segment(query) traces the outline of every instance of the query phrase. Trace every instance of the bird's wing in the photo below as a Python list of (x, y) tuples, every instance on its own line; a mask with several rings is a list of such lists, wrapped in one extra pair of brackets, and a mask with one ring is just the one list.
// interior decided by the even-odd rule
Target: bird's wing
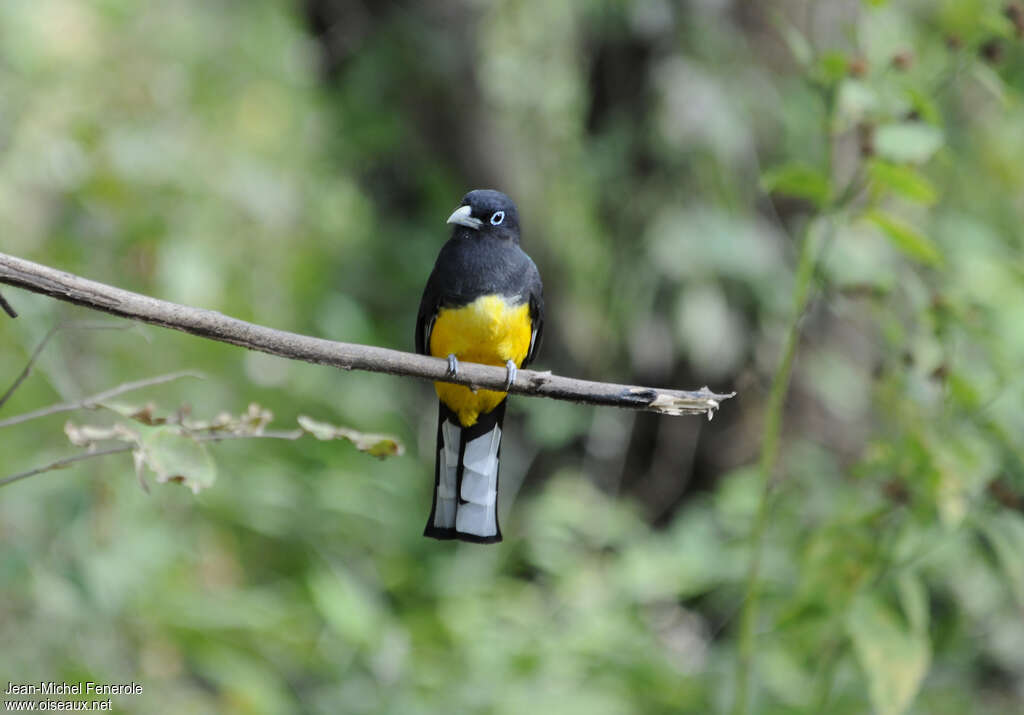
[(531, 273), (528, 292), (529, 307), (531, 322), (531, 339), (529, 349), (523, 363), (523, 367), (533, 362), (539, 351), (543, 337), (544, 309), (543, 288), (540, 277), (535, 265), (530, 261)]
[(439, 310), (439, 295), (433, 286), (433, 275), (424, 290), (417, 317), (415, 329), (415, 352), (429, 356), (429, 349), (430, 335)]

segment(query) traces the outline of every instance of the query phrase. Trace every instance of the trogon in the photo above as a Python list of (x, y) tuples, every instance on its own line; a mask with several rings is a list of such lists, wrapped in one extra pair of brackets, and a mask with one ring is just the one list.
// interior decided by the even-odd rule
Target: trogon
[[(541, 344), (544, 309), (541, 278), (533, 260), (521, 249), (518, 209), (509, 197), (495, 190), (475, 190), (468, 193), (446, 222), (454, 226), (449, 240), (443, 245), (426, 285), (416, 321), (415, 342), (416, 352), (448, 359), (448, 374), (457, 375), (459, 360), (507, 367), (506, 391), (514, 383), (517, 369), (533, 361)], [(498, 481), (501, 436), (507, 392), (471, 388), (438, 381), (434, 384), (439, 400), (434, 498), (424, 536), (489, 544), (503, 540), (498, 519)]]

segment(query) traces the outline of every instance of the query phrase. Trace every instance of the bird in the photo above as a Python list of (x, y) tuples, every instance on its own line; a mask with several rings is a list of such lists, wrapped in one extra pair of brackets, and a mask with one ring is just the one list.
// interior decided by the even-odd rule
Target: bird
[(495, 543), (503, 540), (498, 518), (498, 479), (502, 431), (508, 389), (515, 383), (517, 370), (533, 362), (540, 348), (544, 321), (543, 286), (534, 261), (521, 249), (519, 215), (515, 203), (505, 194), (488, 188), (469, 191), (445, 222), (453, 226), (450, 238), (441, 249), (425, 286), (415, 325), (415, 352), (448, 360), (447, 374), (457, 376), (459, 360), (507, 367), (505, 391), (477, 389), (445, 382), (434, 382), (439, 402), (433, 504), (423, 536), (444, 540), (457, 540), (476, 543)]

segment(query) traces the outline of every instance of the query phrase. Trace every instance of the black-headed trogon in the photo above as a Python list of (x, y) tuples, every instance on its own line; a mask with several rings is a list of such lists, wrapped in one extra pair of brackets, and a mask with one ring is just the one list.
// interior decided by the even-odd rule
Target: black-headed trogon
[[(519, 212), (509, 197), (495, 190), (470, 191), (446, 222), (454, 225), (450, 239), (443, 245), (426, 285), (416, 322), (415, 348), (420, 353), (448, 359), (450, 372), (457, 373), (459, 360), (507, 367), (509, 387), (515, 380), (516, 369), (534, 360), (541, 342), (543, 322), (542, 284), (537, 267), (520, 246)], [(502, 540), (497, 504), (500, 445), (507, 393), (440, 382), (434, 384), (439, 400), (434, 500), (424, 536), (491, 544)]]

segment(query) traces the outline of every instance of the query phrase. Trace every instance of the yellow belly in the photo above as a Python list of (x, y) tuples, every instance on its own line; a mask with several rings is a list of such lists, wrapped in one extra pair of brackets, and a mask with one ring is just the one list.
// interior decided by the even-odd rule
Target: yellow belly
[[(505, 365), (508, 360), (513, 360), (517, 366), (521, 365), (527, 354), (531, 340), (532, 328), (528, 305), (511, 306), (500, 296), (490, 294), (459, 308), (441, 308), (431, 331), (429, 350), (434, 357), (446, 357), (453, 353), (459, 360), (496, 365)], [(499, 405), (508, 393), (481, 389), (475, 393), (465, 386), (436, 382), (435, 388), (441, 401), (456, 413), (464, 428), (475, 424), (480, 414), (487, 413)]]

